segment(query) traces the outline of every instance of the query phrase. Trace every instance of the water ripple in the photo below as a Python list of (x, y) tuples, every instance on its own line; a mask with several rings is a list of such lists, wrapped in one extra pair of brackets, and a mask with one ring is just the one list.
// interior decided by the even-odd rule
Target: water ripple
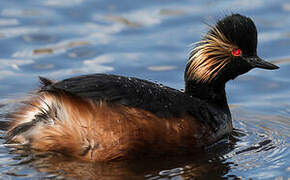
[[(289, 1), (285, 0), (259, 0), (229, 1), (225, 0), (217, 1), (208, 0), (162, 1), (147, 1), (61, 0), (33, 0), (21, 1), (11, 0), (9, 1), (0, 1), (0, 84), (0, 174), (2, 179), (37, 179), (54, 178), (121, 179), (246, 179), (287, 179), (290, 171), (289, 159), (290, 103), (289, 79), (290, 35)], [(170, 157), (160, 160), (141, 160), (137, 162), (121, 162), (104, 164), (80, 162), (53, 154), (30, 153), (24, 149), (17, 151), (13, 148), (7, 148), (4, 144), (4, 136), (9, 120), (6, 115), (15, 110), (31, 90), (37, 88), (37, 75), (46, 76), (53, 79), (61, 79), (69, 76), (89, 73), (108, 72), (161, 81), (165, 84), (179, 89), (184, 88), (183, 72), (188, 56), (188, 44), (198, 41), (203, 33), (207, 33), (207, 27), (204, 22), (211, 24), (215, 23), (217, 19), (232, 12), (244, 14), (253, 18), (257, 25), (259, 36), (258, 53), (267, 59), (271, 59), (281, 67), (279, 71), (267, 72), (255, 70), (229, 83), (227, 90), (233, 113), (235, 130), (231, 138), (217, 143), (209, 148), (207, 153), (184, 157)]]

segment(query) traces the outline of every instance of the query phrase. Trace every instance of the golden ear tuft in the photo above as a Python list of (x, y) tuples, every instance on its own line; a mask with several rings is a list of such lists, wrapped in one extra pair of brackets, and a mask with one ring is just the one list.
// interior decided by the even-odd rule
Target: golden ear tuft
[(216, 27), (212, 27), (211, 31), (205, 35), (201, 41), (197, 42), (196, 47), (192, 50), (190, 58), (188, 62), (187, 76), (192, 79), (196, 80), (197, 82), (201, 82), (206, 83), (211, 82), (219, 73), (230, 61), (232, 57), (231, 52), (235, 49), (239, 49), (236, 45), (230, 42), (222, 32)]

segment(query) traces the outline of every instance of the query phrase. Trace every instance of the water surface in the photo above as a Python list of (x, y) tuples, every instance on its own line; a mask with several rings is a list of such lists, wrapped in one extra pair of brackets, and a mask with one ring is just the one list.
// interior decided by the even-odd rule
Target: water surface
[[(137, 77), (158, 82), (178, 89), (184, 89), (183, 74), (191, 43), (198, 41), (208, 28), (205, 23), (213, 24), (216, 20), (232, 12), (237, 12), (251, 17), (256, 23), (259, 33), (258, 53), (261, 57), (277, 64), (281, 67), (278, 71), (255, 70), (232, 81), (227, 84), (228, 99), (231, 106), (235, 129), (231, 140), (220, 142), (209, 148), (207, 153), (190, 157), (170, 157), (159, 160), (144, 160), (135, 162), (101, 163), (92, 164), (73, 161), (53, 154), (30, 154), (23, 150), (17, 150), (0, 145), (0, 178), (5, 179), (71, 178), (128, 179), (231, 179), (239, 178), (256, 179), (288, 179), (290, 175), (289, 151), (290, 109), (290, 49), (290, 3), (286, 0), (254, 0), (234, 1), (192, 0), (177, 1), (169, 0), (123, 1), (101, 0), (28, 0), (22, 1), (11, 0), (0, 2), (0, 109), (2, 115), (15, 110), (21, 100), (26, 96), (27, 92), (31, 92), (38, 87), (38, 76), (43, 76), (58, 80), (77, 75), (91, 73), (111, 73)], [(1, 116), (1, 145), (4, 141), (5, 123), (6, 119)]]

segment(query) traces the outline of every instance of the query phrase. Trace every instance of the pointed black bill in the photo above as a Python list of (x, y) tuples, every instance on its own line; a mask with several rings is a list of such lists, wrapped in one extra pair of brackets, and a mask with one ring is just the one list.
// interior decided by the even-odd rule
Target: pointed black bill
[(264, 60), (257, 56), (252, 56), (254, 57), (250, 57), (246, 58), (249, 63), (255, 68), (269, 69), (270, 70), (279, 69), (279, 67), (271, 63)]

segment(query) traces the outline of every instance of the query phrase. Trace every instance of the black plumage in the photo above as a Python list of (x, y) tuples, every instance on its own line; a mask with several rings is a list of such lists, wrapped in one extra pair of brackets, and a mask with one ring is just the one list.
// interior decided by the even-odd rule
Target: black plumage
[[(40, 91), (47, 91), (56, 93), (60, 92), (64, 92), (73, 96), (99, 101), (104, 101), (111, 104), (119, 104), (131, 107), (134, 107), (149, 111), (160, 117), (180, 117), (186, 113), (195, 114), (199, 114), (202, 104), (205, 108), (207, 104), (199, 99), (186, 94), (183, 92), (163, 85), (132, 77), (128, 77), (106, 74), (92, 74), (90, 75), (85, 75), (67, 79), (54, 83), (46, 84), (49, 80), (43, 80), (46, 78), (40, 78), (41, 81), (45, 81), (43, 86), (41, 87)], [(207, 119), (199, 118), (201, 120), (205, 120)]]

